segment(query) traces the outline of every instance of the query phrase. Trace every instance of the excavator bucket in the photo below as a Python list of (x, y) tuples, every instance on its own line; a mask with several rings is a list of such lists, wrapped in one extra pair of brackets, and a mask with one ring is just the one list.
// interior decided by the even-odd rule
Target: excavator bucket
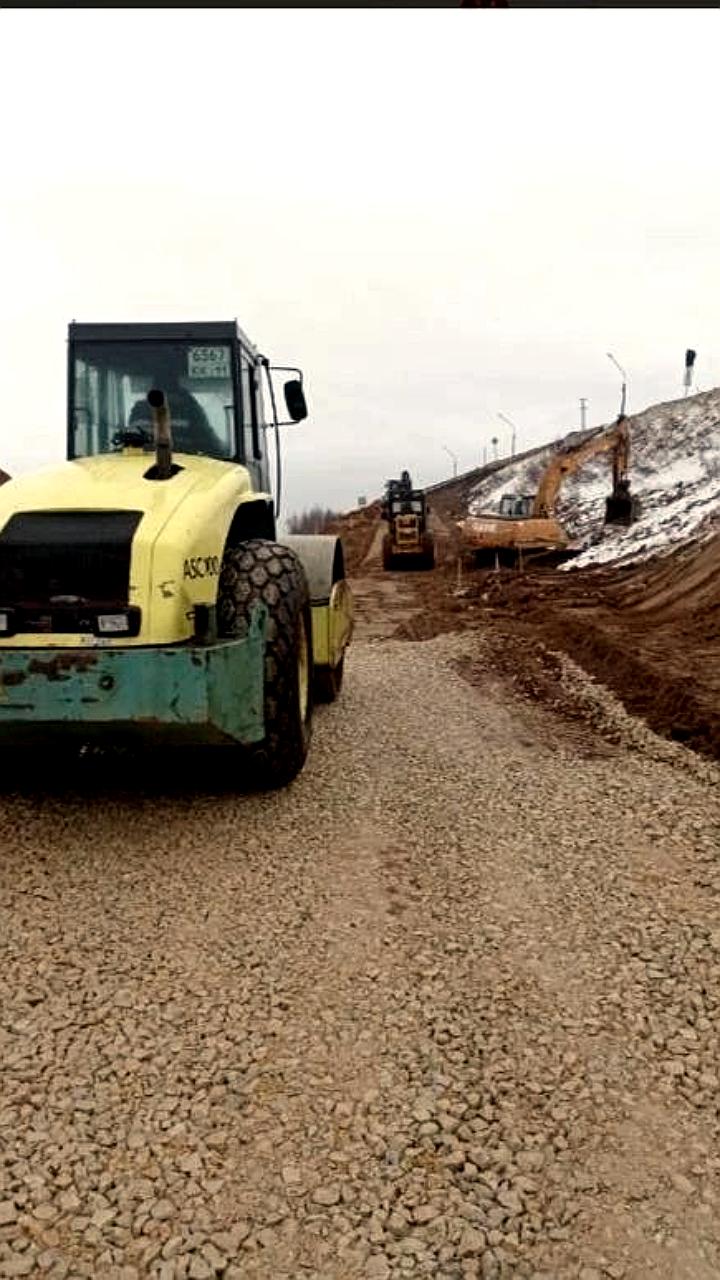
[(637, 497), (631, 494), (627, 486), (619, 486), (613, 494), (606, 499), (605, 523), (627, 526), (631, 525), (640, 517), (640, 505)]
[(606, 503), (605, 524), (628, 525), (632, 523), (632, 498), (624, 496), (622, 497), (610, 497), (606, 498)]

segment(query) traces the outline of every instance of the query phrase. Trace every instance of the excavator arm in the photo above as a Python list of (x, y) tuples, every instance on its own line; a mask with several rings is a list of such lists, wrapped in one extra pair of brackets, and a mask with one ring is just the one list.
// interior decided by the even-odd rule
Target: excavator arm
[(617, 423), (618, 437), (613, 456), (613, 487), (614, 491), (628, 482), (630, 443), (625, 419), (623, 418)]
[(565, 479), (579, 470), (593, 457), (613, 451), (613, 489), (617, 489), (619, 484), (627, 479), (629, 460), (629, 436), (624, 415), (620, 415), (615, 424), (604, 432), (595, 435), (573, 448), (564, 450), (553, 457), (541, 478), (533, 506), (533, 517), (548, 518), (553, 516), (558, 495)]

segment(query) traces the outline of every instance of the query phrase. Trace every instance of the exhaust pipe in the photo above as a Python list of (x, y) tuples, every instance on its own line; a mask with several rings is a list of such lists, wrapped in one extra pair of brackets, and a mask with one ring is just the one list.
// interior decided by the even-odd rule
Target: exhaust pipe
[(155, 474), (157, 479), (170, 479), (173, 473), (172, 454), (172, 438), (170, 412), (164, 392), (160, 389), (154, 388), (147, 393), (147, 401), (151, 408), (156, 455)]

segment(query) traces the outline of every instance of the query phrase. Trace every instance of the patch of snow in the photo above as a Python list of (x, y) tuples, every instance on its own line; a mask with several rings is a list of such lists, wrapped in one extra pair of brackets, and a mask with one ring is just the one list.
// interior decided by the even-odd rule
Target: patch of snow
[[(649, 496), (657, 498), (658, 505), (651, 509), (629, 528), (609, 527), (599, 541), (590, 546), (571, 562), (563, 566), (566, 570), (587, 565), (614, 562), (618, 564), (635, 562), (671, 549), (702, 534), (701, 527), (719, 510), (717, 481), (710, 481), (704, 486), (697, 488), (691, 498), (681, 492), (668, 501), (664, 490), (650, 491)], [(709, 529), (707, 536), (712, 536), (714, 530)]]
[[(643, 477), (643, 481), (651, 479), (655, 488), (667, 488), (681, 484), (695, 484), (700, 483), (705, 479), (706, 473), (702, 460), (698, 457), (676, 458), (666, 469), (654, 471), (651, 477)], [(638, 485), (638, 492), (643, 492), (643, 486)]]

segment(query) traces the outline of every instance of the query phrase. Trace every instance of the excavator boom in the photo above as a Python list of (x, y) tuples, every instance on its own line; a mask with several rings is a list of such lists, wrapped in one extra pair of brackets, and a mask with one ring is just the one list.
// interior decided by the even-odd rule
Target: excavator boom
[(629, 436), (625, 418), (621, 415), (612, 427), (590, 437), (577, 446), (564, 450), (553, 457), (541, 478), (533, 508), (533, 516), (548, 517), (554, 514), (557, 498), (564, 480), (577, 472), (592, 458), (613, 451), (613, 489), (620, 480), (626, 480), (629, 460)]

